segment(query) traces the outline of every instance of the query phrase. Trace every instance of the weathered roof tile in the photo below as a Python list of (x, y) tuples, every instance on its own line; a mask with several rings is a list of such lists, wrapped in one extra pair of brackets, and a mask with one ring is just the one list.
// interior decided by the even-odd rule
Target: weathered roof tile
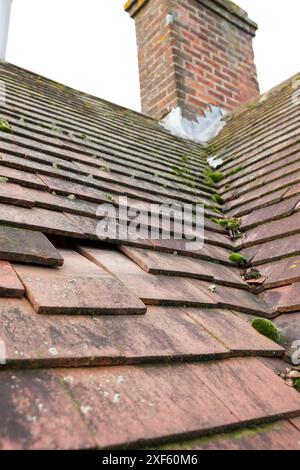
[(20, 281), (16, 273), (10, 264), (6, 261), (0, 261), (0, 297), (22, 297), (24, 293), (24, 286)]
[(61, 250), (64, 261), (64, 265), (60, 268), (43, 268), (31, 266), (14, 265), (15, 269), (26, 288), (26, 293), (37, 313), (52, 314), (60, 314), (64, 313), (75, 314), (142, 314), (146, 312), (146, 308), (143, 303), (119, 282), (102, 269), (71, 250)]
[(43, 233), (1, 225), (0, 228), (0, 257), (5, 260), (18, 262), (52, 266), (61, 266), (63, 263), (63, 258), (57, 250), (45, 236)]
[[(95, 435), (99, 448), (109, 448), (116, 446), (140, 444), (159, 439), (165, 439), (172, 434), (173, 438), (199, 436), (209, 431), (223, 431), (227, 426), (239, 423), (259, 423), (266, 417), (292, 417), (300, 410), (300, 398), (294, 390), (287, 388), (273, 372), (253, 358), (246, 358), (206, 364), (178, 365), (170, 367), (118, 367), (113, 369), (73, 370), (71, 380), (65, 380), (66, 386), (73, 399), (80, 406), (84, 406), (90, 411), (85, 414), (86, 422)], [(138, 421), (132, 418), (132, 408), (139, 415)], [(59, 377), (63, 380), (66, 375), (64, 371), (57, 371)], [(113, 425), (114, 433), (109, 432)], [(269, 388), (264, 387), (267, 381)]]
[(95, 443), (87, 427), (71, 399), (57, 379), (51, 372), (43, 371), (26, 372), (22, 371), (0, 371), (0, 392), (1, 396), (0, 413), (1, 424), (0, 439), (0, 450), (23, 450), (62, 449), (66, 450), (75, 449), (89, 449), (95, 447)]

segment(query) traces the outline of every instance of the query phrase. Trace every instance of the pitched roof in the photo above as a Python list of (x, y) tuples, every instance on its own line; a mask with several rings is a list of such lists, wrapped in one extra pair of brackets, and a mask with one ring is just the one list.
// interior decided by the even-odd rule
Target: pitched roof
[[(245, 448), (254, 442), (278, 444), (278, 427), (265, 430), (264, 425), (271, 421), (289, 433), (282, 446), (295, 446), (300, 436), (299, 416), (300, 398), (274, 371), (274, 367), (283, 367), (284, 349), (255, 331), (243, 315), (275, 316), (283, 310), (284, 299), (290, 310), (296, 295), (274, 295), (274, 277), (281, 275), (278, 289), (297, 289), (296, 270), (291, 279), (289, 268), (274, 269), (268, 265), (279, 258), (285, 260), (296, 247), (292, 237), (297, 233), (296, 191), (297, 137), (297, 105), (291, 103), (291, 82), (229, 118), (223, 131), (208, 148), (174, 137), (149, 118), (63, 86), (6, 63), (0, 63), (0, 78), (5, 84), (6, 94), (0, 117), (11, 125), (11, 132), (0, 132), (0, 343), (6, 350), (6, 364), (1, 365), (0, 448), (94, 448), (133, 447), (175, 441), (177, 447), (184, 446), (186, 440), (216, 433), (226, 433), (226, 446), (234, 446), (234, 435), (228, 433), (255, 425), (264, 427), (246, 437)], [(152, 203), (176, 202), (180, 204), (202, 201), (205, 205), (205, 246), (197, 251), (188, 250), (184, 240), (116, 239), (112, 236), (105, 242), (100, 242), (96, 234), (98, 204), (105, 202), (117, 203), (124, 194), (132, 204), (139, 204), (148, 212)], [(224, 214), (241, 217), (244, 237), (234, 242), (225, 229), (211, 220), (219, 206), (211, 198), (216, 191), (206, 180), (207, 155), (217, 150), (225, 161), (223, 172), (227, 176), (218, 189), (225, 201)], [(266, 288), (257, 295), (228, 258), (228, 254), (240, 247), (264, 275)], [(159, 219), (151, 225), (162, 234), (167, 229)], [(270, 238), (279, 244), (274, 253), (268, 242)], [(198, 441), (185, 446), (204, 447)], [(270, 219), (270, 204), (276, 221)]]

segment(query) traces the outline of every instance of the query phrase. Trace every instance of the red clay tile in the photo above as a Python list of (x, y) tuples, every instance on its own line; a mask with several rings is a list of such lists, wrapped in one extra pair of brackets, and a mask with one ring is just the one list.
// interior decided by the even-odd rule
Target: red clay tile
[[(98, 446), (102, 448), (108, 448), (151, 441), (156, 439), (160, 440), (170, 436), (185, 436), (214, 429), (223, 429), (227, 426), (237, 422), (238, 418), (229, 411), (222, 401), (217, 399), (207, 386), (196, 376), (190, 368), (184, 365), (178, 365), (170, 367), (153, 366), (145, 368), (137, 367), (125, 367), (105, 368), (89, 370), (78, 369), (71, 372), (72, 382), (64, 371), (57, 371), (60, 379), (65, 381), (67, 389), (78, 406), (88, 411), (84, 417), (86, 422), (96, 437)], [(205, 367), (199, 364), (199, 368)]]
[(230, 202), (226, 204), (226, 208), (230, 209), (229, 214), (232, 217), (240, 217), (246, 214), (248, 214), (255, 210), (258, 210), (262, 208), (267, 207), (273, 204), (279, 203), (282, 199), (282, 198), (286, 191), (286, 189), (283, 189), (276, 191), (266, 195), (263, 195), (257, 199), (251, 201), (243, 204), (233, 209), (229, 208), (234, 205), (234, 201)]
[(298, 282), (300, 282), (300, 256), (296, 256), (285, 259), (262, 265), (257, 268), (266, 279), (264, 283), (264, 288), (271, 288), (278, 287)]
[(0, 261), (0, 297), (22, 297), (24, 294), (24, 286), (20, 281), (16, 273), (11, 266), (7, 261)]
[[(54, 238), (67, 260), (63, 268), (15, 266), (26, 284), (27, 294), (38, 311), (54, 313), (131, 313), (146, 310), (139, 298), (150, 304), (183, 305), (184, 309), (150, 307), (145, 316), (96, 316), (36, 315), (27, 299), (0, 299), (0, 339), (4, 338), (7, 351), (7, 367), (63, 367), (64, 387), (49, 373), (17, 373), (21, 392), (4, 382), (0, 381), (0, 394), (5, 397), (1, 412), (0, 447), (33, 448), (73, 448), (118, 445), (139, 445), (153, 440), (190, 438), (236, 426), (267, 422), (300, 413), (299, 395), (276, 376), (277, 359), (268, 363), (246, 358), (188, 365), (174, 365), (175, 361), (198, 361), (232, 355), (281, 355), (282, 349), (257, 333), (233, 312), (219, 311), (221, 307), (263, 316), (275, 316), (282, 312), (293, 311), (282, 325), (283, 342), (291, 349), (291, 340), (297, 333), (297, 322), (287, 319), (299, 312), (299, 283), (263, 292), (259, 296), (247, 291), (239, 273), (228, 261), (229, 252), (244, 245), (247, 259), (267, 273), (266, 287), (297, 280), (297, 267), (290, 268), (288, 257), (298, 255), (299, 212), (291, 215), (299, 198), (299, 107), (291, 101), (292, 81), (259, 99), (255, 107), (246, 107), (227, 117), (224, 129), (212, 143), (224, 161), (222, 172), (241, 171), (224, 179), (216, 188), (225, 198), (224, 213), (236, 217), (244, 215), (243, 238), (233, 242), (225, 232), (206, 218), (205, 243), (203, 250), (186, 252), (183, 241), (166, 240), (148, 241), (130, 239), (123, 242), (145, 250), (123, 248), (135, 262), (116, 250), (105, 249), (96, 237), (96, 206), (113, 196), (117, 204), (121, 195), (128, 195), (130, 204), (140, 203), (148, 211), (152, 202), (203, 202), (211, 207), (212, 188), (207, 187), (202, 174), (208, 153), (199, 145), (176, 138), (159, 128), (154, 121), (41, 78), (6, 63), (0, 64), (1, 74), (9, 92), (2, 115), (13, 126), (13, 133), (1, 135), (0, 150), (0, 223), (66, 237), (63, 242)], [(18, 261), (34, 262), (57, 257), (26, 234), (8, 254), (27, 257)], [(277, 430), (269, 430), (261, 436), (243, 436), (240, 447), (286, 446), (295, 442), (286, 435), (279, 443)], [(83, 246), (77, 247), (91, 262), (70, 251), (70, 237), (95, 239), (99, 249)], [(190, 189), (174, 171), (174, 165), (181, 165), (188, 153), (187, 167), (195, 179), (195, 187)], [(149, 367), (102, 367), (73, 370), (74, 366), (103, 366), (145, 362), (154, 364)], [(282, 427), (294, 437), (300, 426), (296, 420)], [(35, 410), (37, 404), (40, 412), (48, 410), (42, 421)], [(110, 233), (108, 243), (122, 244)], [(166, 227), (161, 220), (154, 224), (158, 230)], [(65, 387), (69, 389), (76, 402), (66, 393)], [(96, 441), (90, 437), (90, 430), (96, 434)], [(236, 447), (232, 439), (227, 447)], [(87, 432), (82, 419), (90, 426)]]
[(122, 246), (121, 249), (127, 256), (135, 262), (147, 272), (153, 274), (162, 274), (166, 275), (188, 277), (210, 281), (234, 287), (247, 288), (247, 284), (242, 279), (238, 270), (235, 268), (226, 267), (215, 263), (211, 263), (203, 260), (196, 260), (182, 256), (178, 256), (173, 254), (157, 253), (152, 250), (139, 249), (130, 247)]
[(241, 227), (244, 230), (248, 230), (254, 226), (263, 224), (292, 215), (293, 212), (300, 198), (300, 194), (299, 196), (293, 198), (287, 199), (283, 201), (261, 209), (252, 211), (249, 215), (243, 217)]
[(76, 244), (76, 248), (80, 254), (91, 261), (98, 266), (105, 269), (106, 271), (112, 273), (116, 278), (120, 274), (145, 275), (144, 271), (135, 263), (117, 249), (108, 247), (107, 245), (100, 246), (84, 243)]
[(94, 440), (70, 397), (56, 377), (46, 371), (0, 371), (0, 392), (1, 396), (0, 411), (1, 428), (0, 433), (0, 450), (24, 450), (28, 449), (35, 450), (51, 449), (55, 450), (86, 449), (95, 447)]
[(0, 225), (0, 258), (4, 260), (26, 263), (29, 263), (52, 266), (61, 266), (63, 263), (63, 259), (60, 254), (42, 232), (35, 232), (23, 229)]
[[(209, 364), (206, 368), (197, 368), (194, 364), (191, 368), (211, 390), (218, 397), (225, 402), (227, 407), (242, 421), (252, 421), (257, 422), (262, 415), (274, 418), (278, 418), (283, 416), (292, 417), (299, 415), (300, 396), (294, 389), (289, 394), (285, 384), (276, 374), (258, 360), (254, 358), (239, 358), (231, 360)], [(219, 386), (221, 381), (222, 387)], [(266, 382), (268, 385), (266, 389)]]
[(35, 205), (34, 200), (27, 194), (27, 190), (23, 187), (19, 185), (10, 183), (4, 183), (0, 181), (0, 202), (3, 203), (13, 204), (19, 206), (32, 208)]
[(280, 238), (258, 245), (252, 246), (243, 250), (243, 252), (246, 256), (247, 259), (251, 261), (251, 264), (255, 266), (266, 263), (279, 260), (283, 258), (288, 258), (293, 256), (300, 255), (300, 239), (299, 235), (287, 236), (289, 237)]
[[(170, 367), (153, 366), (145, 367), (126, 367), (86, 369), (74, 369), (71, 374), (58, 370), (57, 373), (80, 408), (85, 410), (84, 418), (95, 436), (99, 448), (111, 448), (112, 446), (133, 445), (169, 438), (188, 438), (208, 432), (224, 430), (228, 426), (238, 423), (261, 423), (266, 416), (275, 419), (279, 417), (292, 417), (300, 413), (300, 397), (295, 390), (287, 388), (282, 380), (257, 360), (244, 358), (209, 363), (189, 365), (174, 365)], [(113, 426), (114, 433), (109, 432)]]
[(259, 355), (262, 353), (267, 355), (268, 351), (270, 355), (274, 356), (274, 354), (283, 355), (284, 349), (258, 333), (253, 329), (251, 325), (232, 312), (224, 310), (190, 309), (184, 309), (185, 312), (198, 323), (201, 325), (215, 337), (217, 338), (233, 352), (240, 354), (246, 353)]
[(79, 251), (100, 266), (106, 269), (119, 279), (148, 305), (185, 305), (202, 307), (211, 306), (236, 309), (242, 311), (269, 316), (269, 310), (263, 302), (256, 298), (254, 294), (246, 291), (225, 286), (217, 286), (213, 294), (210, 289), (211, 283), (194, 279), (182, 278), (178, 278), (170, 276), (145, 274), (145, 272), (132, 261), (124, 255), (110, 250), (105, 250), (94, 248), (84, 245), (79, 245)]
[(80, 238), (84, 238), (84, 233), (76, 226), (62, 213), (45, 209), (35, 207), (31, 209), (21, 207), (17, 207), (12, 205), (0, 204), (0, 223), (15, 226), (22, 228), (31, 229), (48, 233), (54, 233), (58, 235), (74, 237)]
[(188, 281), (191, 283), (202, 292), (208, 292), (211, 299), (217, 307), (227, 309), (237, 310), (238, 311), (267, 317), (271, 315), (272, 313), (268, 305), (251, 292), (226, 286), (217, 286), (213, 291), (210, 289), (211, 285), (202, 281), (191, 279)]
[(300, 194), (300, 185), (299, 183), (292, 186), (292, 187), (288, 189), (284, 195), (284, 198), (288, 198), (294, 196), (295, 194), (298, 195)]
[(16, 270), (26, 289), (26, 294), (38, 313), (53, 314), (87, 314), (91, 315), (102, 314), (142, 314), (146, 312), (146, 308), (140, 300), (113, 277), (100, 268), (72, 250), (61, 250), (65, 262), (61, 268), (43, 268), (31, 266), (14, 265)]
[(196, 287), (185, 278), (176, 278), (169, 276), (157, 276), (149, 274), (140, 275), (124, 274), (119, 274), (118, 277), (124, 284), (128, 288), (136, 295), (147, 305), (168, 305), (179, 306), (186, 305), (198, 307), (217, 306), (217, 302), (208, 295), (209, 289), (208, 291), (209, 284), (207, 284), (207, 290)]
[(300, 432), (300, 417), (296, 418), (295, 418), (291, 420), (291, 422)]
[[(6, 359), (8, 367), (24, 367), (28, 368), (45, 367), (70, 367), (157, 362), (170, 363), (175, 361), (208, 359), (225, 357), (229, 355), (229, 350), (198, 323), (180, 309), (174, 308), (149, 307), (146, 315), (136, 316), (134, 322), (130, 316), (101, 316), (92, 318), (88, 316), (78, 316), (72, 317), (65, 315), (40, 317), (35, 313), (27, 300), (8, 299), (0, 301), (0, 337), (6, 346)], [(245, 352), (247, 347), (245, 340)]]
[(300, 311), (300, 283), (295, 283), (295, 284), (277, 288), (268, 290), (260, 294), (259, 297), (271, 308), (275, 315), (280, 313), (291, 312), (295, 312)]
[(8, 179), (9, 183), (16, 183), (21, 185), (39, 189), (43, 190), (47, 188), (46, 184), (37, 176), (35, 174), (27, 172), (23, 170), (19, 170), (17, 169), (11, 168), (1, 165), (1, 159), (0, 162), (0, 176)]
[(296, 213), (291, 216), (284, 218), (280, 220), (268, 223), (250, 230), (246, 234), (244, 242), (246, 246), (249, 245), (262, 243), (270, 241), (277, 238), (289, 236), (300, 233), (300, 213)]
[(187, 249), (185, 240), (172, 240), (150, 240), (151, 244), (155, 251), (162, 252), (172, 253), (176, 252), (182, 255), (198, 259), (203, 259), (209, 261), (217, 261), (222, 264), (228, 265), (232, 265), (228, 259), (228, 249), (205, 243), (203, 247), (201, 242), (199, 245), (199, 249), (190, 251)]

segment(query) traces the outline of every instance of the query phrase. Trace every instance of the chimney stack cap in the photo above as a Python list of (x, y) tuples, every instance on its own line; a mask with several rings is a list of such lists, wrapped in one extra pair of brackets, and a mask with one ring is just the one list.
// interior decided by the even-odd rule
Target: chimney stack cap
[[(217, 13), (228, 21), (231, 22), (253, 36), (255, 36), (258, 27), (257, 23), (250, 19), (247, 12), (231, 1), (229, 0), (195, 0)], [(137, 14), (145, 5), (149, 0), (128, 0), (124, 6), (124, 8), (129, 14), (133, 19)]]

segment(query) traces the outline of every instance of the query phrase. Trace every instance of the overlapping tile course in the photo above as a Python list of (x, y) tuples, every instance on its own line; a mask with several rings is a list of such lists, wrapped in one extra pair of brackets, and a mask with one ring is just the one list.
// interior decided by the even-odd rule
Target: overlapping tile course
[(284, 314), (289, 314), (289, 319), (294, 328), (288, 328), (288, 321), (276, 319), (276, 323), (282, 331), (285, 344), (291, 354), (291, 344), (297, 339), (292, 331), (300, 331), (299, 278), (299, 246), (300, 220), (299, 207), (300, 197), (299, 172), (300, 102), (295, 95), (300, 76), (296, 75), (255, 102), (243, 108), (229, 118), (227, 125), (213, 143), (214, 151), (218, 151), (225, 163), (222, 169), (225, 177), (220, 186), (220, 192), (225, 201), (224, 209), (229, 217), (240, 218), (243, 238), (235, 244), (247, 259), (264, 277), (263, 291), (258, 296), (267, 303), (274, 317)]
[[(225, 230), (210, 220), (215, 213), (211, 195), (216, 191), (206, 183), (203, 175), (208, 149), (172, 136), (151, 119), (65, 87), (8, 64), (0, 63), (0, 78), (5, 82), (7, 95), (0, 115), (10, 123), (12, 132), (0, 134), (0, 339), (6, 346), (6, 363), (0, 366), (1, 419), (0, 448), (105, 448), (148, 445), (152, 442), (177, 441), (300, 416), (300, 397), (256, 357), (283, 356), (284, 348), (258, 334), (237, 312), (269, 317), (300, 309), (297, 301), (298, 259), (286, 259), (300, 254), (297, 243), (300, 193), (297, 172), (299, 122), (296, 111), (300, 109), (291, 102), (291, 82), (262, 99), (258, 105), (249, 107), (230, 117), (223, 131), (209, 149), (217, 148), (225, 162), (223, 171), (226, 177), (218, 189), (225, 199), (224, 212), (242, 218), (243, 239), (233, 242)], [(101, 243), (96, 236), (97, 206), (104, 202), (118, 204), (120, 196), (127, 196), (129, 202), (148, 211), (151, 203), (179, 203), (204, 202), (206, 209), (205, 245), (203, 249), (188, 251), (183, 240), (115, 240), (112, 235), (108, 243)], [(254, 294), (227, 256), (240, 247), (266, 276), (264, 293)], [(285, 421), (279, 425), (289, 433), (284, 445), (295, 445), (297, 421)], [(274, 446), (278, 445), (277, 432), (270, 432), (267, 437)], [(154, 228), (161, 233), (166, 228), (159, 219)]]

